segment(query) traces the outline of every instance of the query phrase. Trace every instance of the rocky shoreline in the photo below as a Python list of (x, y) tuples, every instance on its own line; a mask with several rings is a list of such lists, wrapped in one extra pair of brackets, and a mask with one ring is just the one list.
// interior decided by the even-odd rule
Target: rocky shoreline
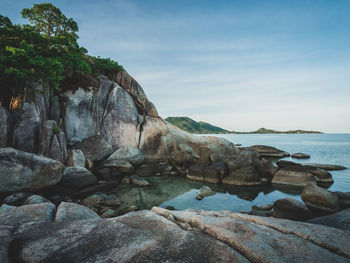
[[(155, 106), (148, 99), (140, 85), (126, 71), (120, 71), (113, 81), (103, 77), (100, 86), (67, 91), (63, 94), (46, 91), (39, 85), (27, 84), (21, 107), (11, 111), (0, 106), (0, 236), (3, 241), (0, 246), (0, 262), (11, 262), (128, 262), (162, 261), (177, 262), (350, 262), (349, 240), (350, 226), (349, 221), (350, 193), (329, 192), (325, 187), (333, 182), (330, 170), (346, 169), (340, 166), (313, 164), (301, 164), (281, 160), (275, 164), (271, 161), (291, 155), (281, 150), (267, 146), (238, 147), (223, 138), (195, 136), (179, 129), (159, 117)], [(132, 204), (128, 198), (140, 194), (137, 190), (128, 192), (124, 197), (114, 190), (121, 186), (154, 187), (148, 176), (165, 176), (182, 177), (205, 184), (210, 183), (232, 186), (264, 186), (299, 187), (303, 203), (290, 198), (278, 200), (273, 204), (254, 208), (249, 215), (225, 211), (217, 212), (167, 210), (155, 207), (150, 211), (135, 211), (143, 209)], [(197, 200), (213, 194), (210, 188), (203, 186)], [(309, 158), (305, 154), (295, 153), (294, 158)], [(175, 196), (181, 189), (172, 189)], [(307, 220), (311, 223), (294, 222)]]

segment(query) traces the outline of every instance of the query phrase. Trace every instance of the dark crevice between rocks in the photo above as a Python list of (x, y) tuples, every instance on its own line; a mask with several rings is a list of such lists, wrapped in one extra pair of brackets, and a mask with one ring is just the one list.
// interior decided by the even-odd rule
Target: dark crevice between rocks
[(350, 255), (346, 254), (334, 247), (323, 244), (317, 241), (317, 239), (309, 238), (292, 230), (285, 230), (277, 226), (272, 226), (274, 225), (264, 222), (260, 222), (251, 218), (245, 218), (243, 219), (253, 223), (264, 226), (279, 232), (283, 234), (288, 234), (293, 235), (299, 238), (301, 238), (314, 244), (334, 254), (350, 259)]
[(146, 121), (145, 122), (146, 118), (146, 114), (144, 114), (142, 118), (142, 121), (138, 123), (139, 134), (138, 141), (138, 149), (140, 149), (141, 139), (142, 137), (143, 127)]
[(113, 81), (111, 85), (112, 86), (110, 86), (106, 100), (104, 107), (102, 116), (99, 129), (101, 129), (104, 122), (105, 117), (107, 110), (108, 105), (111, 93), (114, 88), (115, 83)]

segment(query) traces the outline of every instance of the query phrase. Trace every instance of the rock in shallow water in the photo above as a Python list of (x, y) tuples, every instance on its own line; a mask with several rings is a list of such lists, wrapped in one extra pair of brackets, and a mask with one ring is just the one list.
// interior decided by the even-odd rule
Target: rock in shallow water
[(314, 184), (307, 184), (307, 185), (303, 190), (301, 197), (304, 202), (309, 208), (322, 213), (329, 213), (336, 212), (339, 208), (339, 204), (338, 200), (337, 195), (333, 193)]
[(276, 201), (273, 206), (274, 210), (274, 216), (278, 218), (288, 219), (293, 220), (299, 221), (303, 221), (307, 220), (311, 218), (311, 214), (307, 207), (301, 202), (297, 200), (290, 198), (285, 198)]
[(340, 229), (350, 231), (350, 209), (346, 209), (339, 212), (333, 214), (320, 217), (314, 218), (308, 221), (307, 222), (315, 224), (319, 224)]
[(273, 185), (274, 184), (282, 185), (299, 186), (306, 186), (309, 182), (313, 183), (317, 182), (313, 174), (308, 171), (302, 166), (298, 166), (292, 165), (294, 166), (287, 166), (278, 170), (274, 176), (272, 180)]
[(310, 155), (302, 153), (294, 153), (290, 156), (293, 158), (300, 159), (309, 159), (310, 157)]
[(200, 190), (197, 196), (196, 197), (197, 200), (201, 200), (205, 197), (211, 196), (216, 194), (210, 187), (203, 185), (200, 189)]

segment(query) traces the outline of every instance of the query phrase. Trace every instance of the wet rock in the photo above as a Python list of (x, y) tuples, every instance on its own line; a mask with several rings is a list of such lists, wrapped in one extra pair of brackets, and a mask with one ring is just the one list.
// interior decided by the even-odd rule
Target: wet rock
[(70, 150), (68, 154), (68, 157), (66, 166), (68, 167), (72, 166), (81, 167), (85, 167), (86, 165), (86, 160), (84, 154), (81, 150), (76, 150), (72, 149), (74, 150)]
[(56, 208), (55, 204), (49, 203), (42, 203), (36, 204), (25, 205), (17, 207), (5, 205), (0, 206), (0, 225), (7, 225), (18, 226), (26, 223), (33, 222), (43, 221), (48, 222), (52, 221), (55, 214)]
[(56, 215), (55, 218), (55, 222), (64, 222), (77, 220), (90, 219), (99, 219), (100, 217), (95, 212), (88, 208), (84, 206), (78, 204), (72, 203), (62, 202), (57, 209)]
[(304, 165), (290, 161), (282, 160), (280, 160), (276, 162), (276, 164), (280, 169), (283, 168), (291, 166), (297, 166), (301, 167)]
[(95, 211), (102, 202), (104, 200), (108, 197), (106, 194), (99, 192), (97, 193), (95, 193), (87, 197), (81, 201), (80, 200), (80, 204), (88, 207), (94, 210)]
[(5, 204), (11, 206), (18, 206), (22, 205), (29, 196), (31, 196), (31, 193), (19, 192), (7, 196), (2, 202), (2, 204)]
[(97, 161), (101, 161), (108, 158), (114, 151), (112, 146), (104, 139), (100, 136), (95, 135), (97, 136), (92, 136), (87, 138), (80, 142), (73, 145), (72, 148), (75, 149), (80, 149), (84, 154), (85, 158), (89, 159), (94, 162)]
[(116, 212), (115, 211), (111, 209), (108, 209), (101, 214), (101, 218), (109, 218), (114, 217), (116, 216)]
[(334, 183), (334, 181), (331, 174), (325, 170), (318, 168), (308, 166), (304, 166), (307, 170), (315, 176), (316, 180), (317, 183), (330, 184)]
[(310, 157), (310, 155), (302, 153), (294, 153), (290, 156), (293, 158), (300, 159), (309, 159)]
[(348, 193), (337, 192), (333, 192), (338, 198), (339, 203), (340, 207), (340, 209), (342, 209), (349, 208), (350, 206), (350, 194)]
[(317, 185), (309, 183), (306, 186), (303, 190), (301, 197), (307, 207), (313, 210), (323, 213), (331, 213), (336, 212), (339, 208), (339, 202), (337, 196), (331, 192), (327, 190), (317, 186)]
[(261, 179), (258, 173), (254, 167), (252, 166), (247, 166), (243, 167), (233, 170), (230, 169), (230, 163), (228, 164), (229, 168), (229, 172), (227, 176), (223, 178), (222, 182), (223, 184), (240, 185), (247, 185), (245, 186), (254, 185), (260, 185), (262, 184)]
[(28, 197), (23, 204), (24, 205), (37, 204), (46, 203), (50, 203), (52, 202), (47, 199), (41, 196), (37, 195), (32, 195)]
[(309, 183), (316, 182), (314, 175), (301, 166), (288, 166), (283, 168), (282, 168), (277, 171), (272, 180), (273, 185), (274, 184), (282, 185), (297, 186), (305, 186)]
[(273, 207), (273, 204), (264, 204), (266, 205), (258, 206), (254, 205), (252, 206), (252, 210), (261, 211), (271, 211)]
[(307, 221), (308, 223), (324, 225), (327, 226), (344, 230), (350, 231), (350, 209), (346, 209), (341, 211), (328, 215), (311, 219), (312, 220)]
[(287, 219), (298, 221), (303, 221), (307, 220), (311, 218), (311, 214), (307, 207), (301, 202), (295, 199), (289, 198), (285, 198), (276, 201), (273, 206), (274, 210), (274, 216), (278, 218), (282, 218)]
[(120, 201), (118, 197), (116, 195), (112, 194), (108, 195), (105, 199), (104, 198), (101, 202), (102, 205), (110, 207), (118, 207), (120, 205)]
[(273, 216), (273, 212), (271, 211), (265, 211), (257, 210), (253, 210), (251, 211), (247, 214), (252, 215), (266, 217), (268, 217)]
[(138, 148), (130, 146), (123, 146), (121, 147), (111, 155), (110, 155), (106, 161), (108, 162), (112, 162), (116, 160), (123, 160), (128, 162), (131, 164), (136, 167), (140, 165), (144, 162), (144, 155)]
[(148, 186), (151, 184), (148, 181), (143, 178), (136, 175), (134, 175), (130, 176), (130, 178), (132, 183), (137, 185), (140, 186)]
[(107, 160), (103, 162), (96, 167), (94, 169), (94, 174), (106, 180), (111, 179), (109, 178), (117, 177), (122, 175), (134, 173), (135, 169), (128, 161), (119, 159), (115, 159), (113, 160)]
[(262, 158), (262, 160), (256, 163), (255, 167), (257, 171), (261, 177), (266, 179), (269, 183), (270, 182), (277, 171), (278, 169), (277, 167), (273, 165), (271, 161), (264, 158)]
[(59, 186), (76, 188), (80, 188), (95, 184), (97, 184), (98, 180), (97, 179), (90, 171), (83, 167), (72, 166), (70, 167), (66, 167), (62, 178), (59, 184)]
[(281, 158), (290, 156), (290, 154), (284, 151), (278, 149), (274, 147), (263, 145), (254, 145), (249, 147), (249, 149), (251, 149), (259, 153), (260, 157), (266, 157), (277, 158)]
[(203, 185), (200, 189), (200, 190), (196, 197), (197, 200), (201, 200), (205, 197), (211, 196), (216, 194), (211, 188), (205, 185)]
[(135, 172), (136, 172), (137, 175), (142, 176), (150, 176), (155, 175), (156, 171), (155, 173), (155, 168), (153, 164), (147, 163), (145, 163), (143, 164), (137, 168)]
[(346, 167), (338, 165), (328, 164), (324, 164), (308, 163), (304, 163), (306, 164), (302, 164), (304, 165), (313, 167), (325, 170), (327, 171), (342, 170), (346, 169)]
[(20, 191), (25, 189), (34, 190), (42, 189), (56, 184), (60, 181), (62, 176), (64, 167), (62, 163), (43, 156), (24, 152), (10, 148), (1, 148), (0, 151), (0, 192), (9, 192)]

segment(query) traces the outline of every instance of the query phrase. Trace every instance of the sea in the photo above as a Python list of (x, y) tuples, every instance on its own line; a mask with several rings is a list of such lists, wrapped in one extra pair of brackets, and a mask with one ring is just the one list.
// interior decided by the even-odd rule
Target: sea
[[(327, 188), (332, 191), (350, 192), (350, 134), (218, 134), (213, 136), (222, 137), (236, 144), (240, 144), (244, 147), (255, 145), (265, 145), (272, 146), (285, 151), (291, 154), (298, 152), (308, 154), (312, 158), (305, 160), (299, 160), (288, 157), (282, 159), (300, 163), (320, 163), (341, 165), (347, 167), (347, 169), (338, 171), (330, 171), (333, 177), (334, 183)], [(236, 212), (246, 212), (250, 211), (252, 205), (262, 205), (272, 203), (281, 198), (290, 197), (296, 199), (301, 200), (300, 196), (302, 189), (289, 187), (277, 188), (272, 186), (258, 187), (235, 187), (231, 186), (206, 184), (216, 191), (215, 195), (207, 197), (200, 201), (195, 199), (200, 187), (204, 183), (192, 183), (189, 190), (173, 198), (162, 203), (161, 207), (171, 206), (180, 210), (191, 208), (191, 209), (214, 210), (230, 210)]]

